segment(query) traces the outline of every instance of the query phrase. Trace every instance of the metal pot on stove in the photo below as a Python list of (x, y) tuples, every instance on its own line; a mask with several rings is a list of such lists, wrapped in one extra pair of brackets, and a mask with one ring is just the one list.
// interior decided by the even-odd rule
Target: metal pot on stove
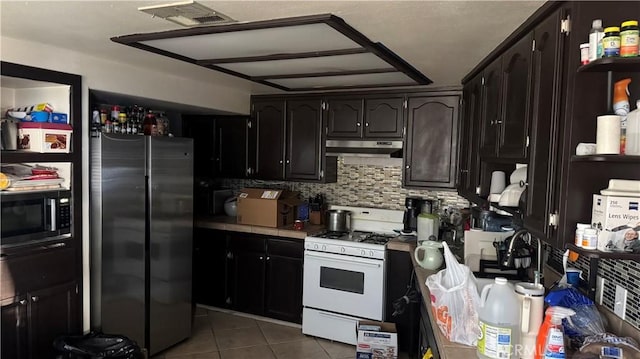
[(328, 210), (326, 213), (326, 220), (327, 230), (330, 232), (346, 232), (350, 230), (351, 226), (351, 212), (344, 210)]

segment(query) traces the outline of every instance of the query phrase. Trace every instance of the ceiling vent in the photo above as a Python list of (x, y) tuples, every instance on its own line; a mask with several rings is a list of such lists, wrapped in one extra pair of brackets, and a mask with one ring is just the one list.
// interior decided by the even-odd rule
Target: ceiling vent
[(235, 20), (221, 13), (207, 7), (192, 0), (167, 4), (141, 7), (137, 10), (150, 14), (154, 17), (158, 17), (178, 24), (184, 26), (215, 25), (218, 24), (225, 24), (235, 22)]

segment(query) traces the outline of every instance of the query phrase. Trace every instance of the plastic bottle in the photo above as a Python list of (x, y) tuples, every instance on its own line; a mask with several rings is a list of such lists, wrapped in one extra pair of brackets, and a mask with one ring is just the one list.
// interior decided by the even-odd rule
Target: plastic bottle
[(597, 230), (592, 228), (587, 228), (586, 230), (585, 228), (583, 235), (582, 248), (589, 250), (593, 250), (597, 249), (598, 235)]
[(602, 39), (604, 35), (601, 19), (595, 19), (592, 23), (592, 27), (589, 34), (589, 55), (588, 57), (589, 61), (593, 61), (601, 57), (602, 57)]
[(620, 57), (633, 57), (638, 56), (639, 52), (639, 32), (638, 21), (633, 20), (629, 21), (622, 22), (620, 34), (621, 38)]
[(609, 27), (604, 30), (604, 36), (602, 40), (603, 48), (603, 57), (618, 57), (620, 54), (620, 27)]
[(629, 95), (628, 87), (631, 80), (629, 77), (618, 81), (614, 84), (613, 105), (614, 114), (621, 116), (620, 129), (620, 154), (625, 154), (626, 142), (627, 117), (630, 108), (628, 95)]
[(636, 109), (630, 112), (627, 116), (626, 148), (624, 152), (628, 155), (640, 155), (640, 99), (636, 103)]
[(541, 327), (537, 338), (535, 359), (564, 359), (565, 357), (564, 332), (562, 324), (562, 319), (567, 318), (575, 314), (573, 310), (564, 307), (554, 306), (547, 309), (545, 313), (545, 319)]
[(582, 247), (582, 243), (584, 232), (584, 230), (591, 227), (591, 225), (589, 224), (577, 223), (576, 225), (575, 238), (575, 245), (579, 247)]
[(519, 343), (520, 323), (520, 308), (518, 299), (513, 287), (509, 284), (505, 278), (497, 277), (495, 282), (484, 287), (481, 296), (481, 306), (478, 313), (482, 336), (477, 345), (477, 356), (481, 359), (506, 358), (513, 357), (514, 351), (514, 344)]

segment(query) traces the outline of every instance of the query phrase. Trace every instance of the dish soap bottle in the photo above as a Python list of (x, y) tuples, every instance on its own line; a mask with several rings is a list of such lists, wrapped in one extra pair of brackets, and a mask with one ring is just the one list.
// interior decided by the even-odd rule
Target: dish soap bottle
[(562, 323), (562, 319), (567, 318), (575, 314), (575, 311), (568, 308), (557, 306), (547, 308), (545, 313), (546, 315), (545, 320), (540, 328), (537, 340), (535, 359), (562, 359), (566, 358), (564, 336), (564, 331)]

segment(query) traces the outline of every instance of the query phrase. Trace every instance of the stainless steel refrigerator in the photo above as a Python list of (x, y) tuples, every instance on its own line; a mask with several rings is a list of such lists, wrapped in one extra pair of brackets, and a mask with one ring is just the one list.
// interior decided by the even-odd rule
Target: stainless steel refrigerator
[(191, 139), (181, 138), (103, 134), (91, 138), (90, 170), (91, 174), (90, 196), (91, 218), (91, 327), (105, 333), (127, 335), (152, 355), (190, 336), (191, 328), (192, 229), (193, 225), (193, 144)]

